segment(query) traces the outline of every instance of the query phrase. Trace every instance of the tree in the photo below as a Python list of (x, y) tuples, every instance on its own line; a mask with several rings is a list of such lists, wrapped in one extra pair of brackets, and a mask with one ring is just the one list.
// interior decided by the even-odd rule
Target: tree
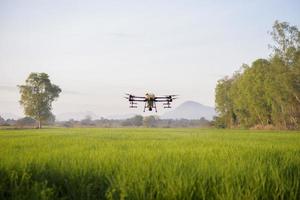
[(4, 123), (6, 122), (5, 119), (0, 116), (0, 125), (6, 124)]
[(132, 124), (135, 126), (142, 126), (143, 124), (143, 116), (139, 115), (135, 115), (132, 119)]
[(36, 120), (32, 119), (34, 118), (28, 117), (23, 117), (25, 118), (18, 119), (16, 122), (16, 126), (21, 127), (30, 126), (34, 126), (36, 124)]
[(300, 32), (296, 26), (291, 26), (288, 22), (283, 22), (275, 21), (271, 35), (273, 38), (275, 44), (272, 46), (273, 50), (273, 58), (272, 56), (271, 61), (273, 68), (272, 72), (274, 76), (274, 80), (270, 82), (269, 92), (273, 101), (273, 110), (272, 115), (275, 121), (285, 128), (293, 127), (294, 128), (299, 128), (300, 122), (300, 68), (299, 64), (300, 52)]
[(125, 126), (142, 126), (143, 124), (143, 116), (139, 115), (135, 115), (134, 117), (130, 118), (127, 119), (122, 122), (122, 125)]
[(216, 116), (214, 116), (212, 122), (213, 126), (216, 128), (226, 128), (226, 124), (224, 120), (224, 118)]
[(20, 104), (24, 107), (24, 112), (26, 116), (29, 116), (38, 121), (38, 128), (42, 128), (42, 122), (47, 120), (54, 115), (51, 113), (52, 107), (52, 102), (58, 98), (61, 90), (58, 86), (51, 83), (49, 76), (45, 73), (31, 73), (26, 80), (25, 85), (18, 85), (21, 96)]
[(81, 121), (82, 126), (83, 125), (90, 126), (95, 125), (93, 121), (91, 116), (89, 115), (88, 115), (82, 120)]
[(247, 127), (256, 126), (263, 127), (271, 125), (276, 127), (286, 129), (296, 129), (300, 128), (300, 41), (300, 33), (297, 27), (291, 26), (286, 22), (280, 22), (276, 21), (273, 26), (272, 36), (274, 41), (272, 56), (268, 59), (256, 59), (251, 66), (244, 65), (242, 70), (234, 74), (231, 78), (226, 77), (218, 81), (216, 88), (215, 95), (216, 108), (219, 114), (218, 118), (215, 119), (215, 124), (219, 127), (223, 127), (222, 124), (228, 127), (238, 126)]
[(283, 59), (285, 63), (289, 63), (293, 60), (296, 53), (300, 48), (300, 33), (297, 27), (295, 26), (290, 26), (289, 23), (285, 22), (280, 22), (276, 20), (273, 26), (273, 31), (269, 33), (272, 37), (275, 44), (273, 45), (268, 45), (275, 51), (272, 53)]
[[(270, 115), (271, 111), (271, 107), (270, 103), (267, 98), (266, 81), (270, 79), (272, 69), (271, 65), (269, 61), (264, 59), (258, 59), (254, 61), (251, 67), (246, 69), (241, 77), (237, 83), (238, 85), (238, 90), (233, 98), (237, 115), (242, 125), (247, 126), (253, 126), (259, 124), (263, 126), (267, 125), (271, 123), (271, 117)], [(247, 115), (244, 114), (247, 113)]]
[(220, 121), (224, 121), (227, 127), (233, 127), (236, 121), (236, 116), (233, 110), (234, 106), (233, 104), (233, 100), (230, 94), (230, 91), (232, 87), (233, 81), (234, 83), (234, 78), (225, 77), (225, 78), (218, 81), (215, 91), (215, 97), (216, 109), (219, 114)]
[(152, 116), (148, 116), (144, 117), (143, 122), (144, 126), (147, 127), (155, 127), (157, 123), (158, 119), (158, 117), (151, 115)]

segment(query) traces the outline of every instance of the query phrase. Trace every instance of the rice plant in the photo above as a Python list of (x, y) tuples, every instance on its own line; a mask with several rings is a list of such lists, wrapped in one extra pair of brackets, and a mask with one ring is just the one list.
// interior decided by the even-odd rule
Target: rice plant
[(67, 129), (59, 128), (57, 129), (29, 130), (0, 130), (0, 199), (115, 199), (225, 199), (300, 199), (300, 132), (286, 131), (258, 131), (236, 130), (190, 129), (109, 129), (87, 128)]

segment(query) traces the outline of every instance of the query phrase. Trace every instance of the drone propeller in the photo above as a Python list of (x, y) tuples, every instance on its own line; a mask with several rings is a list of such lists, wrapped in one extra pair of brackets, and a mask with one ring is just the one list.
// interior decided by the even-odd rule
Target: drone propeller
[(171, 97), (175, 97), (180, 95), (175, 94), (177, 95), (163, 95), (161, 96)]
[(137, 106), (129, 106), (129, 108), (137, 108)]
[(165, 99), (166, 98), (170, 100), (173, 100), (178, 98), (178, 95), (165, 95)]

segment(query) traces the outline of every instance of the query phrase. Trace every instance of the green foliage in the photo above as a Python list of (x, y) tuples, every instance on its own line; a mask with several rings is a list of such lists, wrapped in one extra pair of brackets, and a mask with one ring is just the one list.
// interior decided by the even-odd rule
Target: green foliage
[(33, 126), (37, 123), (36, 122), (33, 118), (27, 117), (23, 117), (25, 118), (18, 119), (16, 122), (16, 126), (19, 127), (27, 127), (25, 126), (35, 127)]
[(0, 199), (99, 199), (209, 199), (300, 199), (300, 132), (285, 131), (277, 132), (266, 131), (183, 129), (100, 129), (92, 128), (90, 129), (59, 129), (27, 130), (0, 130)]
[(271, 33), (270, 33), (275, 43), (274, 45), (270, 45), (273, 50), (274, 55), (278, 56), (286, 62), (287, 64), (293, 61), (296, 53), (300, 48), (300, 33), (297, 27), (289, 25), (289, 23), (285, 22), (280, 22), (276, 20), (273, 26), (273, 29)]
[(292, 26), (285, 22), (280, 23), (276, 20), (271, 33), (275, 42), (273, 55), (269, 60), (265, 59), (258, 59), (252, 63), (251, 67), (244, 65), (240, 72), (235, 74), (231, 78), (226, 77), (218, 82), (216, 88), (216, 108), (219, 113), (219, 117), (223, 119), (227, 127), (250, 127), (258, 125), (263, 126), (267, 126), (271, 125), (278, 128), (291, 129), (296, 129), (300, 128), (300, 58), (300, 33), (296, 27)]
[(213, 127), (218, 128), (226, 128), (226, 124), (224, 118), (225, 117), (221, 117), (215, 116), (213, 119), (212, 124), (213, 122)]
[(134, 117), (124, 120), (122, 123), (123, 126), (134, 126), (138, 127), (143, 125), (143, 116), (139, 115), (135, 115)]
[(31, 73), (27, 79), (25, 85), (18, 86), (20, 90), (21, 98), (20, 103), (24, 108), (25, 115), (29, 116), (33, 118), (39, 122), (39, 129), (41, 126), (41, 122), (53, 117), (51, 112), (52, 106), (52, 102), (58, 98), (61, 90), (57, 85), (51, 84), (50, 80), (48, 75), (44, 73)]
[(147, 116), (143, 118), (143, 125), (146, 127), (154, 127), (156, 126), (156, 122), (158, 119), (158, 117), (156, 116), (150, 115), (152, 116)]
[(232, 86), (234, 79), (232, 78), (225, 77), (225, 78), (218, 81), (216, 88), (215, 103), (216, 101), (216, 110), (220, 113), (219, 120), (223, 121), (226, 125), (226, 126), (231, 127), (235, 125), (235, 114), (233, 111), (233, 100), (230, 94), (230, 90)]

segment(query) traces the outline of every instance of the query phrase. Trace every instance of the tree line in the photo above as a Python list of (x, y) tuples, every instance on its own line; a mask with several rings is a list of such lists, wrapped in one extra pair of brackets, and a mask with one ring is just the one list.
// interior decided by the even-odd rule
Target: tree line
[(73, 120), (72, 119), (64, 122), (57, 122), (60, 126), (69, 127), (82, 127), (86, 126), (95, 127), (140, 127), (155, 128), (153, 127), (162, 128), (178, 128), (183, 127), (181, 128), (188, 127), (210, 127), (212, 126), (212, 122), (204, 118), (196, 119), (190, 120), (192, 119), (161, 119), (157, 116), (153, 115), (147, 116), (136, 115), (132, 117), (127, 119), (107, 119), (103, 118), (92, 120), (89, 116), (84, 119), (79, 121)]
[[(163, 128), (198, 127), (212, 127), (212, 122), (207, 120), (203, 118), (191, 120), (187, 119), (161, 119), (157, 116), (152, 115), (144, 117), (140, 115), (135, 116), (127, 119), (109, 119), (103, 118), (97, 119), (93, 119), (89, 116), (87, 116), (81, 120), (77, 120), (71, 119), (67, 121), (56, 121), (55, 118), (48, 119), (47, 121), (44, 121), (44, 125), (54, 127), (102, 127), (106, 128), (117, 127), (147, 127), (149, 128), (154, 127)], [(0, 127), (13, 128), (33, 128), (37, 126), (37, 121), (30, 117), (25, 117), (17, 120), (13, 119), (5, 119), (0, 116)]]
[(243, 127), (247, 128), (252, 127), (273, 127), (283, 129), (300, 129), (300, 32), (296, 26), (292, 26), (286, 22), (275, 21), (272, 31), (270, 33), (274, 42), (270, 47), (272, 52), (269, 58), (261, 58), (254, 61), (250, 66), (245, 64), (231, 76), (227, 76), (217, 82), (215, 93), (215, 97), (216, 109), (219, 115), (215, 119), (215, 126), (224, 128)]

